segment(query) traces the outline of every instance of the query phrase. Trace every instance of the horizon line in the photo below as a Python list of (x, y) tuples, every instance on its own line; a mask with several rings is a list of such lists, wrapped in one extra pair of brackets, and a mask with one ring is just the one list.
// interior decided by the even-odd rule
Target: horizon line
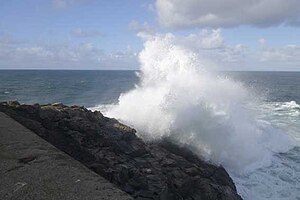
[[(29, 69), (1, 69), (0, 67), (0, 71), (142, 71), (139, 69)], [(299, 70), (216, 70), (214, 71), (227, 72), (300, 72), (300, 68)]]

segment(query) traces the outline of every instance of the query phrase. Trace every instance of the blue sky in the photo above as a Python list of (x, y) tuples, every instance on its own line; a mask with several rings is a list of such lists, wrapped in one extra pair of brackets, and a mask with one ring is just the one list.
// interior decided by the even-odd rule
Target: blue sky
[[(238, 1), (228, 0), (218, 10), (220, 3), (215, 0), (189, 0), (185, 1), (171, 0), (79, 0), (12, 0), (8, 1), (0, 0), (0, 69), (138, 69), (137, 54), (143, 47), (143, 40), (136, 36), (137, 32), (144, 31), (154, 34), (171, 32), (176, 36), (186, 36), (207, 31), (209, 35), (214, 29), (218, 29), (217, 39), (222, 41), (217, 48), (218, 53), (223, 55), (219, 60), (220, 64), (224, 65), (224, 70), (300, 70), (300, 43), (299, 18), (300, 4), (293, 0), (288, 3), (282, 0), (276, 0), (273, 7), (257, 6), (261, 4), (262, 0), (256, 0), (256, 5), (239, 5)], [(217, 51), (215, 47), (210, 49), (212, 54)], [(271, 9), (272, 11), (261, 10), (261, 8)], [(232, 10), (233, 5), (240, 10)], [(224, 59), (224, 54), (231, 59)]]
[[(66, 40), (71, 40), (77, 43), (92, 41), (96, 45), (100, 45), (109, 50), (117, 50), (125, 47), (129, 44), (137, 44), (137, 39), (128, 28), (128, 24), (134, 19), (138, 19), (142, 21), (150, 21), (152, 13), (146, 12), (141, 1), (136, 0), (124, 1), (115, 0), (105, 1), (75, 1), (63, 6), (56, 5), (56, 1), (50, 0), (45, 0), (41, 1), (35, 0), (12, 0), (10, 1), (1, 1), (0, 8), (1, 30), (9, 33), (17, 39), (24, 40), (31, 42), (35, 42), (39, 40), (46, 41), (64, 42)], [(84, 31), (98, 31), (106, 37), (96, 37), (92, 39), (87, 37), (83, 38), (70, 37), (70, 32), (76, 29), (81, 29)]]

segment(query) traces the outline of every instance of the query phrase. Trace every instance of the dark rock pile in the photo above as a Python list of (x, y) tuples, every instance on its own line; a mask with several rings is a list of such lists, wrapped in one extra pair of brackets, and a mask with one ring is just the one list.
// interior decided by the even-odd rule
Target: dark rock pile
[(237, 193), (233, 182), (223, 167), (219, 166), (215, 166), (203, 161), (186, 148), (180, 147), (168, 141), (163, 141), (147, 144), (137, 137), (134, 129), (118, 122), (117, 120), (105, 117), (99, 111), (93, 112), (81, 106), (66, 106), (62, 104), (57, 104), (41, 105), (37, 104), (31, 105), (21, 105), (17, 102), (4, 102), (0, 104), (0, 111), (5, 113), (59, 149), (65, 152), (108, 180), (113, 183), (136, 199), (168, 199), (172, 200), (183, 199), (212, 200), (240, 200), (241, 198)]

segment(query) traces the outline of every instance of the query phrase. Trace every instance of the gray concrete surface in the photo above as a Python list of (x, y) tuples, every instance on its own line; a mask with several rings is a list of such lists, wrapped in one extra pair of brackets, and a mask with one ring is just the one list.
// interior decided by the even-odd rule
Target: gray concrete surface
[(6, 115), (0, 112), (0, 199), (3, 200), (97, 200), (104, 199), (123, 200), (132, 199), (130, 196), (117, 188), (102, 177), (93, 172), (66, 154), (60, 151), (50, 144)]

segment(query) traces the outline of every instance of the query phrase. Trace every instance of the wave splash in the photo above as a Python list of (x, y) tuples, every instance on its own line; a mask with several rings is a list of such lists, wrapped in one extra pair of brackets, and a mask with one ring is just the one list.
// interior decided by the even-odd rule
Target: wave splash
[(165, 137), (169, 137), (180, 144), (188, 146), (199, 155), (216, 164), (222, 164), (230, 173), (239, 175), (271, 164), (273, 153), (287, 151), (291, 146), (288, 136), (280, 131), (274, 128), (267, 122), (255, 118), (255, 108), (258, 103), (256, 99), (242, 84), (216, 74), (209, 69), (209, 64), (201, 59), (200, 54), (180, 39), (171, 34), (148, 37), (144, 44), (144, 49), (139, 55), (141, 70), (139, 74), (140, 82), (134, 89), (120, 96), (118, 104), (108, 109), (107, 115), (118, 119), (132, 126), (138, 130), (138, 134), (146, 140), (157, 140)]

